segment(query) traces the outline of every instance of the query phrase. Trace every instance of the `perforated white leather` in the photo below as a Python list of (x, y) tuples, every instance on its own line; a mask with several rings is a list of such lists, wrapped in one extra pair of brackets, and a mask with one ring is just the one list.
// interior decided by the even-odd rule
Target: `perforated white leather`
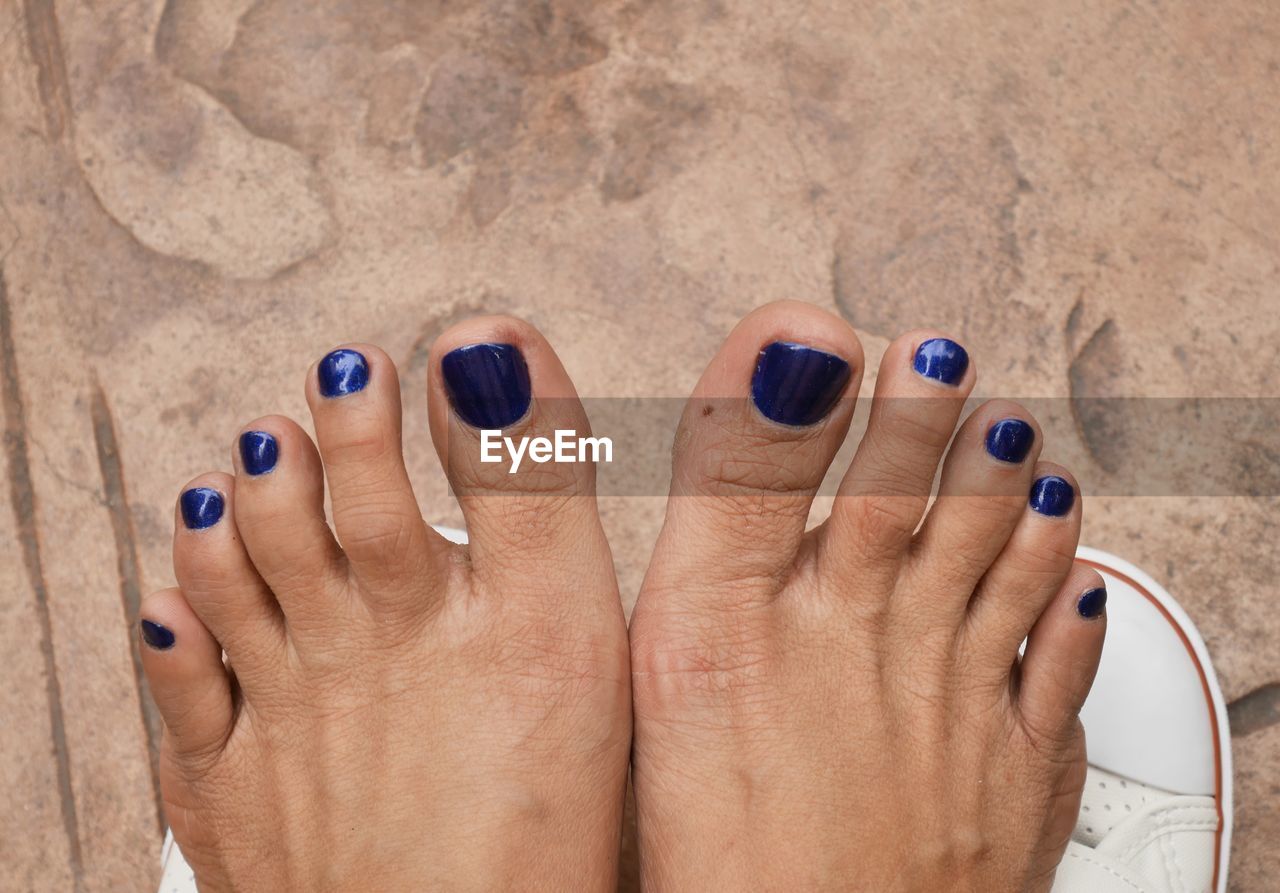
[(1150, 806), (1167, 800), (1176, 794), (1136, 782), (1091, 766), (1089, 770), (1078, 821), (1071, 839), (1094, 848), (1118, 825), (1126, 819)]
[(1212, 890), (1218, 820), (1216, 801), (1210, 797), (1177, 794), (1152, 788), (1091, 767), (1073, 840), (1055, 878), (1053, 893), (1207, 893)]

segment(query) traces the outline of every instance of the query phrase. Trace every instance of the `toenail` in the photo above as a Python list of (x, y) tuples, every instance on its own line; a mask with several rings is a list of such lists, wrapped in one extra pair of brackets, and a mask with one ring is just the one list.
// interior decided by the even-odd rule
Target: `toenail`
[(924, 341), (916, 351), (913, 363), (914, 370), (921, 375), (954, 386), (959, 384), (964, 377), (968, 367), (969, 359), (966, 350), (956, 342), (941, 337)]
[(369, 377), (367, 360), (360, 352), (347, 349), (338, 349), (328, 354), (321, 360), (318, 370), (319, 384), (322, 395), (328, 398), (337, 398), (361, 391), (367, 386)]
[(1068, 514), (1072, 508), (1075, 500), (1075, 489), (1069, 482), (1060, 476), (1050, 475), (1037, 479), (1032, 488), (1029, 502), (1032, 509), (1041, 514), (1052, 516), (1062, 516)]
[(1104, 586), (1087, 590), (1080, 598), (1077, 604), (1077, 611), (1083, 618), (1094, 619), (1100, 616), (1104, 611), (1107, 600), (1107, 592)]
[(249, 431), (242, 434), (239, 441), (240, 454), (243, 467), (249, 476), (259, 476), (270, 472), (275, 468), (278, 458), (278, 445), (276, 440), (271, 434), (261, 431)]
[(520, 420), (527, 413), (531, 400), (531, 385), (527, 365), (521, 351), (512, 344), (482, 343), (457, 348), (442, 357), (442, 371), (445, 388), (454, 410), (467, 424), (480, 429), (502, 429)]
[(149, 620), (143, 619), (140, 624), (142, 638), (148, 646), (156, 650), (168, 650), (174, 646), (176, 638), (173, 632), (165, 626)]
[(211, 488), (197, 487), (183, 492), (180, 498), (181, 513), (186, 527), (195, 530), (205, 529), (214, 525), (221, 519), (224, 508), (224, 499), (221, 493)]
[(773, 342), (760, 351), (752, 382), (752, 397), (759, 411), (772, 421), (791, 426), (805, 426), (819, 422), (832, 410), (853, 374), (850, 365), (838, 356), (799, 344), (787, 342)]
[(1014, 464), (1022, 462), (1030, 451), (1035, 439), (1035, 432), (1031, 425), (1019, 419), (1012, 418), (999, 421), (989, 429), (986, 439), (986, 448), (989, 454), (1000, 461)]

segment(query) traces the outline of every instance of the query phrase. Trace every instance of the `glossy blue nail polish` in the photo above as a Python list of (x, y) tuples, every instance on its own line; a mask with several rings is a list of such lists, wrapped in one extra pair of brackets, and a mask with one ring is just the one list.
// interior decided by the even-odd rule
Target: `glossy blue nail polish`
[(986, 437), (986, 448), (989, 454), (1000, 461), (1017, 464), (1025, 459), (1034, 443), (1035, 433), (1031, 425), (1019, 419), (1012, 418), (999, 421), (990, 428)]
[(276, 440), (270, 433), (259, 431), (249, 431), (242, 433), (239, 442), (239, 447), (242, 465), (246, 473), (251, 476), (257, 476), (269, 473), (275, 468), (278, 460), (278, 445)]
[(791, 426), (807, 426), (821, 421), (834, 407), (852, 376), (852, 369), (846, 361), (832, 354), (802, 345), (788, 342), (775, 342), (768, 345), (760, 352), (752, 381), (752, 398), (759, 411), (772, 421)]
[(1029, 503), (1032, 509), (1041, 514), (1051, 516), (1062, 516), (1068, 514), (1074, 505), (1075, 497), (1074, 487), (1064, 478), (1054, 475), (1040, 477), (1033, 485), (1030, 496)]
[(201, 530), (213, 526), (221, 519), (224, 509), (224, 497), (217, 491), (210, 488), (196, 487), (183, 492), (180, 498), (180, 508), (185, 526), (190, 529)]
[(1095, 619), (1103, 613), (1107, 600), (1107, 592), (1105, 588), (1100, 587), (1086, 591), (1080, 598), (1077, 604), (1077, 611), (1084, 619)]
[(511, 344), (484, 343), (464, 346), (451, 351), (441, 359), (444, 385), (454, 410), (467, 424), (480, 429), (502, 429), (520, 420), (527, 413), (531, 400), (531, 382), (526, 362), (518, 348)]
[(143, 618), (140, 623), (142, 638), (149, 647), (161, 651), (170, 649), (174, 646), (176, 638), (173, 632), (165, 626)]
[(318, 368), (318, 375), (321, 394), (327, 398), (342, 397), (362, 390), (367, 386), (369, 378), (368, 364), (366, 358), (357, 351), (346, 349), (338, 349), (325, 356), (321, 361)]
[(913, 368), (918, 374), (952, 386), (958, 385), (965, 375), (969, 364), (968, 354), (961, 345), (948, 339), (937, 338), (924, 341), (916, 351), (913, 362)]

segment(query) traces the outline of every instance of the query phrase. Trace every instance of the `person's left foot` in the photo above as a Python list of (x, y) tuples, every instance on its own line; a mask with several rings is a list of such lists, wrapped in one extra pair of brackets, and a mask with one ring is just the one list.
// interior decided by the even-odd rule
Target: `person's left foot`
[[(235, 476), (210, 472), (191, 481), (179, 500), (173, 557), (180, 587), (150, 595), (140, 612), (145, 670), (166, 726), (159, 768), (166, 815), (202, 890), (610, 889), (614, 886), (630, 743), (629, 671), (626, 632), (609, 550), (596, 514), (593, 465), (524, 465), (517, 474), (479, 461), (478, 426), (534, 436), (565, 427), (586, 433), (587, 420), (566, 372), (541, 334), (516, 319), (471, 320), (444, 333), (432, 350), (429, 396), (432, 433), (466, 517), (470, 546), (452, 545), (424, 524), (403, 465), (398, 374), (385, 352), (363, 344), (330, 352), (309, 374), (306, 384), (319, 450), (293, 421), (276, 416), (255, 420), (239, 436)], [(323, 515), (325, 478), (331, 491), (336, 540)]]

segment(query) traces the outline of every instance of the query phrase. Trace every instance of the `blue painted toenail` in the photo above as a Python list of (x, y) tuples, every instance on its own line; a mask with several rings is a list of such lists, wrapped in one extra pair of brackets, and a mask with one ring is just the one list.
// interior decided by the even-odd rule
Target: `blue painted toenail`
[(986, 448), (989, 454), (1002, 462), (1019, 463), (1025, 459), (1034, 443), (1035, 433), (1031, 425), (1019, 419), (1010, 418), (999, 421), (989, 429), (986, 438)]
[(531, 382), (526, 362), (519, 349), (512, 344), (482, 343), (457, 348), (442, 357), (442, 371), (445, 388), (455, 412), (469, 425), (483, 429), (502, 429), (520, 420), (527, 413), (531, 400)]
[(1104, 587), (1087, 590), (1080, 598), (1077, 604), (1077, 611), (1084, 619), (1095, 619), (1103, 613), (1107, 600), (1107, 592)]
[(1041, 514), (1052, 516), (1062, 516), (1071, 512), (1075, 499), (1075, 490), (1069, 482), (1060, 476), (1050, 475), (1037, 479), (1032, 488), (1029, 501), (1031, 508)]
[(140, 624), (141, 632), (143, 639), (148, 646), (157, 650), (168, 650), (174, 646), (176, 638), (173, 632), (165, 626), (149, 620), (143, 619)]
[(921, 375), (953, 386), (959, 384), (964, 377), (969, 364), (969, 359), (964, 347), (949, 339), (935, 338), (923, 342), (916, 351), (913, 363), (914, 370)]
[(218, 491), (210, 488), (196, 487), (182, 493), (180, 499), (181, 512), (185, 526), (190, 529), (201, 530), (213, 526), (221, 519), (224, 509), (224, 498)]
[(276, 466), (278, 459), (278, 445), (276, 440), (271, 434), (261, 431), (249, 431), (243, 433), (239, 440), (239, 446), (242, 465), (248, 475), (257, 476), (271, 472)]
[(791, 426), (805, 426), (819, 422), (832, 410), (852, 376), (852, 369), (846, 361), (835, 355), (799, 344), (787, 342), (775, 342), (768, 345), (760, 352), (752, 381), (752, 397), (759, 411), (772, 421)]
[(333, 398), (345, 396), (362, 390), (367, 386), (369, 378), (368, 364), (366, 358), (356, 350), (340, 349), (327, 354), (320, 362), (318, 372), (320, 391), (325, 398)]

